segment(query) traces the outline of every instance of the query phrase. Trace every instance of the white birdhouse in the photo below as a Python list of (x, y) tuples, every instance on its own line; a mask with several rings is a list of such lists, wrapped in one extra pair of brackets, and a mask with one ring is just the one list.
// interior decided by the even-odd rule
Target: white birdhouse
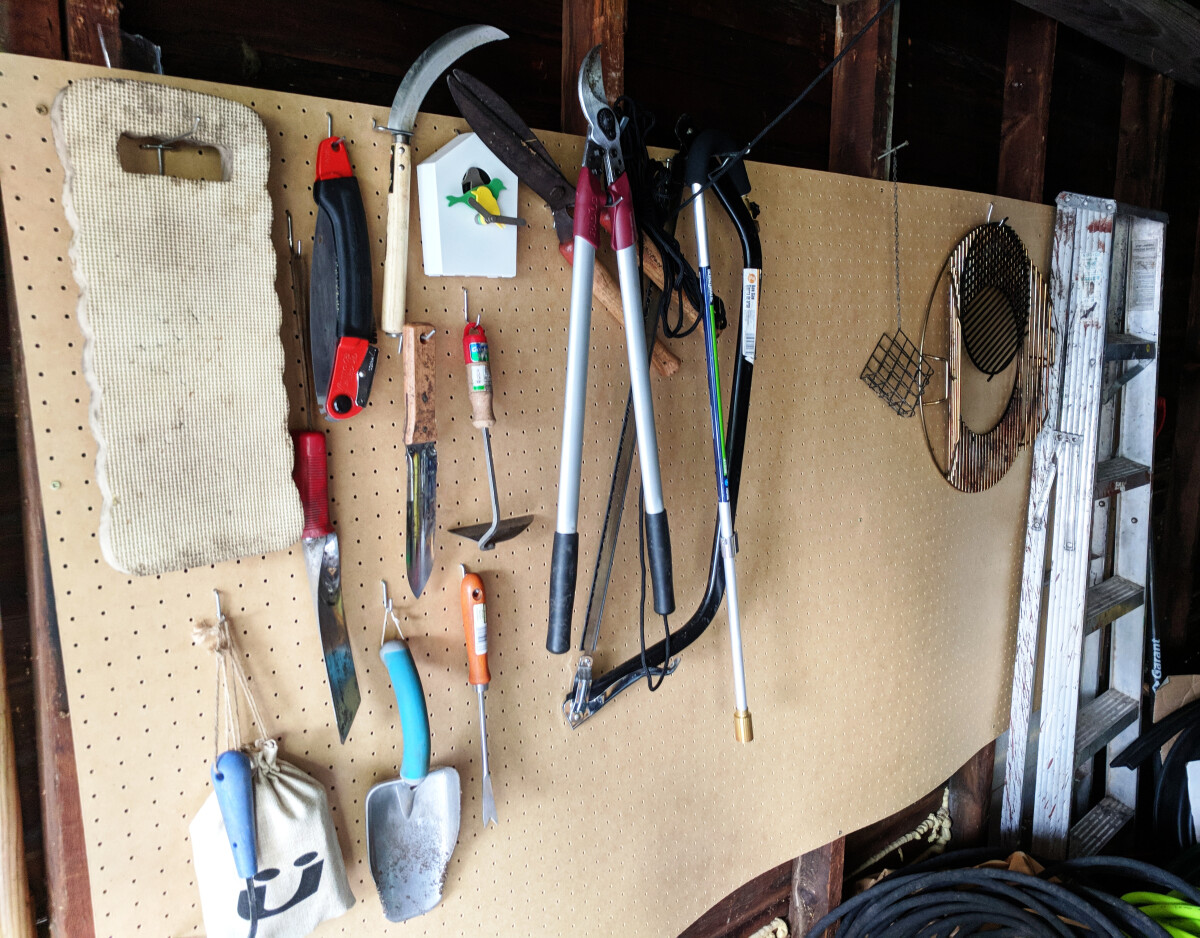
[(428, 276), (447, 276), (516, 277), (517, 225), (493, 220), (498, 217), (517, 217), (517, 179), (474, 133), (460, 135), (417, 166), (417, 176), (424, 272)]

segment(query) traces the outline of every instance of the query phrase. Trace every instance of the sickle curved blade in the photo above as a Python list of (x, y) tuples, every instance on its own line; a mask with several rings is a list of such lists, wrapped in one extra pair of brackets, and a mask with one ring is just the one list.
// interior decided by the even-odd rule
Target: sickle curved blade
[(467, 52), (485, 43), (508, 38), (507, 33), (488, 25), (471, 25), (452, 30), (431, 44), (417, 59), (410, 68), (395, 94), (389, 115), (388, 126), (393, 133), (412, 134), (417, 112), (426, 94), (434, 81), (459, 58)]

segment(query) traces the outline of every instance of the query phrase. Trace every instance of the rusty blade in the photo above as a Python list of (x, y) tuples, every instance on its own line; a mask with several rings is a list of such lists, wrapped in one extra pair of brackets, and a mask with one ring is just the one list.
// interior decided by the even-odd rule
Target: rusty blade
[(482, 82), (462, 70), (454, 69), (448, 79), (450, 91), (464, 118), (492, 153), (547, 203), (553, 213), (556, 233), (561, 243), (570, 243), (573, 237), (571, 219), (568, 210), (574, 206), (575, 189), (541, 142), (510, 105)]

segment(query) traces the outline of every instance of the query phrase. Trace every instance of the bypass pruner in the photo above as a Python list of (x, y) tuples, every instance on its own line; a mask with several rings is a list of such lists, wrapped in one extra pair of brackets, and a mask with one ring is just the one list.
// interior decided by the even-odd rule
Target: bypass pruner
[(604, 93), (599, 45), (590, 50), (579, 69), (578, 86), (579, 101), (589, 124), (582, 167), (577, 182), (573, 225), (574, 252), (557, 518), (551, 563), (548, 650), (559, 655), (569, 648), (578, 558), (578, 515), (595, 253), (598, 244), (601, 211), (607, 208), (611, 216), (612, 247), (616, 252), (644, 499), (646, 545), (656, 614), (666, 615), (674, 611), (671, 551), (659, 466), (641, 296), (636, 224), (629, 181), (621, 152), (619, 122)]

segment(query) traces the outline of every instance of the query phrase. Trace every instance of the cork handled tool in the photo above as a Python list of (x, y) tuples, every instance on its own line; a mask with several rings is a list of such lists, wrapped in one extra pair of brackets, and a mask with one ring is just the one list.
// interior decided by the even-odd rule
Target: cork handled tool
[(482, 821), (485, 829), (490, 822), (498, 824), (492, 786), (488, 756), (485, 699), (486, 691), (490, 683), (487, 634), (486, 599), (482, 581), (478, 574), (466, 572), (465, 565), (459, 565), (463, 575), (460, 589), (462, 618), (468, 658), (468, 681), (477, 691), (479, 704), (482, 753)]
[(479, 317), (472, 324), (469, 319), (467, 290), (463, 287), (464, 315), (463, 355), (468, 379), (468, 393), (472, 410), (472, 425), (482, 430), (491, 504), (492, 522), (454, 527), (451, 532), (478, 542), (480, 550), (492, 550), (498, 542), (511, 539), (526, 529), (532, 523), (533, 515), (527, 515), (501, 520), (498, 500), (498, 493), (491, 442), (491, 429), (496, 423), (493, 408), (493, 393), (488, 342)]

